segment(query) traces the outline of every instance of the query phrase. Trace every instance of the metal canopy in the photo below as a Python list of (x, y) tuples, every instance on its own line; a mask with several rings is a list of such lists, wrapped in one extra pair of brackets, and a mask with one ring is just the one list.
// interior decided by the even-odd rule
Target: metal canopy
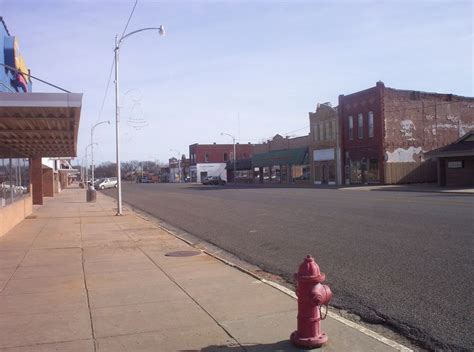
[(0, 93), (0, 157), (75, 157), (77, 153), (77, 141), (82, 99), (82, 94), (76, 93)]

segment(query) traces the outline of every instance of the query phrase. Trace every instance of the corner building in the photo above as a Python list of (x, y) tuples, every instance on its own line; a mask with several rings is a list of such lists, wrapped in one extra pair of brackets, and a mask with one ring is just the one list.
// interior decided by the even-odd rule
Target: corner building
[(445, 94), (386, 88), (383, 82), (377, 82), (375, 87), (347, 95), (339, 95), (338, 117), (340, 124), (341, 155), (343, 184), (387, 184), (433, 182), (437, 181), (437, 164), (424, 154), (428, 152), (454, 142), (474, 128), (474, 98)]

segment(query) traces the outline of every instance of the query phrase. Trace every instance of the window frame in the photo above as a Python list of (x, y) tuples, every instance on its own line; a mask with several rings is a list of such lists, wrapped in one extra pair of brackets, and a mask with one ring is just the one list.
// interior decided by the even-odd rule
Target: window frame
[(353, 116), (351, 115), (349, 115), (347, 119), (348, 121), (348, 134), (349, 140), (353, 140), (354, 138), (354, 125)]
[(357, 124), (358, 128), (358, 139), (363, 139), (364, 137), (364, 115), (361, 113), (359, 113), (358, 116)]
[(372, 111), (369, 111), (368, 114), (368, 137), (370, 138), (374, 138), (374, 116)]

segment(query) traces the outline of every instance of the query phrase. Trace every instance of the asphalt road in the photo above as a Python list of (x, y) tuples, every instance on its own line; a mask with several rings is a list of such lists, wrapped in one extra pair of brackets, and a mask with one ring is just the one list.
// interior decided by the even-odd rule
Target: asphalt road
[(366, 321), (385, 324), (429, 349), (473, 350), (473, 272), (474, 196), (464, 195), (407, 192), (286, 188), (239, 188), (178, 184), (123, 184), (123, 200), (174, 226), (212, 243), (265, 270), (280, 275), (289, 280), (306, 254), (312, 254), (325, 274), (334, 294), (333, 306), (357, 312)]

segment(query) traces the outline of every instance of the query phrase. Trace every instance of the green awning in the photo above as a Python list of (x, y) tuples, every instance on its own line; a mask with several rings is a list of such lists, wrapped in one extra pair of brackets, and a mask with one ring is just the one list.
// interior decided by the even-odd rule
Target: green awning
[(256, 154), (252, 156), (252, 167), (268, 167), (274, 165), (303, 165), (308, 164), (308, 148), (296, 148), (294, 149), (272, 151), (264, 153)]

